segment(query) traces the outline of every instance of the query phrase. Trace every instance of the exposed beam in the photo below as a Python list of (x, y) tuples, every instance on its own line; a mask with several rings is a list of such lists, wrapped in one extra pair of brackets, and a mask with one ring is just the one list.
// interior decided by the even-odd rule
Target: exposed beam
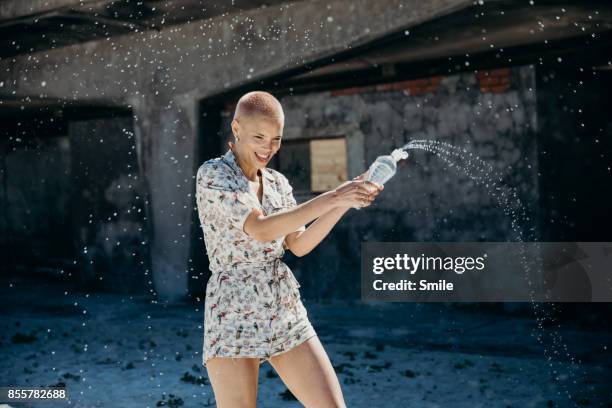
[(111, 3), (113, 0), (26, 0), (5, 0), (0, 2), (0, 23), (23, 18), (36, 17), (42, 17), (49, 13), (65, 11), (71, 9), (76, 9), (85, 6), (95, 5), (107, 3)]
[(71, 10), (65, 14), (66, 17), (75, 18), (96, 23), (96, 22), (107, 25), (112, 26), (116, 26), (131, 29), (138, 27), (144, 29), (152, 29), (160, 31), (160, 28), (154, 25), (145, 24), (137, 21), (127, 21), (122, 19), (116, 18), (110, 18), (98, 16), (89, 13)]

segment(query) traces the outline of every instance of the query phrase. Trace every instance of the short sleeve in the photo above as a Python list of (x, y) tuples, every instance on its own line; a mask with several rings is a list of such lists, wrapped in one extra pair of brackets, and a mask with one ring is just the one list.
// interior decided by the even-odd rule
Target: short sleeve
[[(293, 195), (293, 189), (288, 180), (285, 176), (280, 173), (280, 177), (281, 183), (281, 193), (283, 197), (283, 204), (285, 208), (289, 209), (297, 206), (297, 203)], [(295, 231), (305, 231), (305, 226), (301, 226)]]
[(207, 223), (214, 224), (214, 220), (224, 220), (237, 229), (243, 231), (244, 223), (254, 208), (253, 201), (248, 191), (241, 190), (220, 168), (213, 168), (209, 165), (205, 164), (198, 169), (196, 179), (196, 199), (200, 221), (203, 225)]

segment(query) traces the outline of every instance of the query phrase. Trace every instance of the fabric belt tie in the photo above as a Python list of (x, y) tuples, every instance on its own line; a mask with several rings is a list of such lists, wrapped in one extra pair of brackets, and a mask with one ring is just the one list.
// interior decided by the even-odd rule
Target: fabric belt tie
[(275, 280), (278, 291), (278, 297), (284, 297), (287, 295), (299, 295), (298, 289), (300, 285), (291, 272), (288, 267), (281, 267), (282, 258), (276, 257), (268, 260), (247, 262), (243, 261), (230, 264), (231, 269), (238, 269), (242, 268), (247, 269), (255, 267), (263, 267), (272, 266), (272, 270), (273, 280), (269, 281), (271, 291)]

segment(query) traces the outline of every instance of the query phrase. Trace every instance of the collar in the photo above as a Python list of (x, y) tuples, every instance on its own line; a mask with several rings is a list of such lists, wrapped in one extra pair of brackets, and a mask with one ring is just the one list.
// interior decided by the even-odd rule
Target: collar
[[(243, 179), (247, 182), (249, 181), (248, 179), (237, 162), (235, 155), (230, 147), (223, 156), (223, 160), (227, 162), (237, 174), (237, 175)], [(274, 177), (271, 172), (268, 168), (261, 169), (263, 177), (270, 181), (274, 181)]]

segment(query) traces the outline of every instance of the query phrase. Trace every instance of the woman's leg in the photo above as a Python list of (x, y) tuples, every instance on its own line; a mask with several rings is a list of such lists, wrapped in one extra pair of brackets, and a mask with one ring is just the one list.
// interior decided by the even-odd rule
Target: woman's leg
[(287, 387), (306, 408), (335, 408), (346, 407), (338, 379), (330, 361), (318, 337), (314, 336), (290, 350), (275, 356), (271, 357), (269, 361)]
[(214, 392), (216, 403), (218, 408), (256, 408), (259, 367), (259, 358), (240, 358), (216, 357), (207, 361), (206, 367), (211, 384)]

